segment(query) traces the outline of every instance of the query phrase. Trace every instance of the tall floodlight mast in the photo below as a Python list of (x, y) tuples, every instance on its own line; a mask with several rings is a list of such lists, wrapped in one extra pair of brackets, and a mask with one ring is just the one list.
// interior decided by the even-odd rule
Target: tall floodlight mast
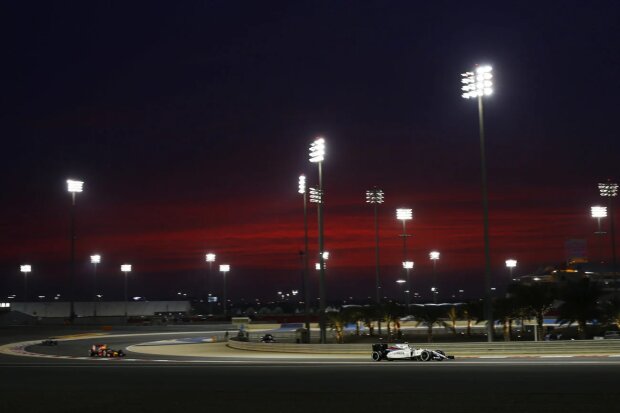
[(493, 326), (491, 284), (491, 269), (489, 239), (488, 208), (487, 179), (485, 147), (484, 122), (483, 97), (493, 95), (492, 67), (485, 65), (483, 66), (477, 66), (474, 71), (469, 71), (462, 74), (462, 97), (468, 99), (477, 99), (478, 103), (478, 111), (480, 139), (481, 167), (482, 194), (483, 202), (483, 226), (484, 248), (485, 270), (485, 318), (487, 321), (487, 334), (489, 343), (493, 341)]

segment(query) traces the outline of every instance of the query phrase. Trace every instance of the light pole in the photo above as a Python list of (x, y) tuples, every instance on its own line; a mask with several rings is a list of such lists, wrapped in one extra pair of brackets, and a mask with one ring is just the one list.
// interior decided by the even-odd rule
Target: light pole
[(219, 266), (219, 270), (223, 275), (223, 314), (225, 319), (227, 316), (227, 301), (226, 280), (226, 275), (230, 270), (230, 265), (226, 264), (222, 264)]
[(97, 315), (97, 266), (101, 261), (101, 257), (99, 254), (95, 254), (90, 256), (90, 261), (93, 265), (93, 316), (96, 317)]
[[(400, 235), (403, 239), (403, 262), (408, 261), (407, 240), (409, 236), (406, 231), (406, 221), (411, 220), (413, 216), (412, 209), (398, 208), (396, 212), (397, 219), (402, 221), (403, 233)], [(403, 266), (403, 272), (406, 272), (406, 270)]]
[(600, 195), (607, 198), (610, 220), (611, 247), (612, 251), (612, 266), (614, 277), (614, 298), (618, 300), (618, 276), (616, 255), (615, 234), (615, 225), (614, 221), (615, 217), (614, 206), (614, 202), (615, 198), (618, 194), (618, 184), (610, 181), (609, 179), (606, 183), (599, 183), (598, 188), (599, 186)]
[(432, 279), (433, 286), (432, 287), (436, 289), (433, 293), (433, 301), (435, 304), (437, 303), (438, 287), (436, 275), (436, 263), (438, 259), (439, 261), (440, 256), (440, 252), (436, 251), (432, 251), (429, 253), (429, 257), (433, 264), (433, 268)]
[(510, 279), (509, 282), (512, 282), (513, 278), (513, 270), (517, 265), (517, 260), (513, 259), (507, 259), (505, 262), (505, 264), (509, 271), (509, 275)]
[(399, 279), (395, 282), (400, 286), (401, 290), (401, 295), (403, 295), (403, 298), (406, 304), (407, 301), (407, 299), (404, 295), (405, 295), (404, 286), (407, 282), (405, 279)]
[(409, 314), (410, 304), (410, 294), (411, 290), (410, 275), (410, 270), (414, 268), (414, 262), (410, 261), (405, 261), (402, 263), (404, 270), (405, 268), (406, 276), (406, 288), (407, 288), (406, 292), (406, 296), (407, 314)]
[(302, 194), (303, 204), (304, 234), (304, 246), (302, 264), (302, 283), (304, 302), (304, 319), (308, 343), (311, 339), (310, 334), (310, 322), (309, 318), (310, 314), (310, 297), (308, 277), (309, 277), (309, 256), (308, 225), (307, 202), (307, 197), (308, 193), (306, 183), (306, 179), (305, 175), (300, 175), (298, 181), (298, 193)]
[(607, 217), (607, 207), (603, 206), (591, 206), (591, 214), (592, 218), (596, 218), (597, 222), (598, 230), (594, 232), (599, 238), (599, 255), (602, 262), (603, 259), (603, 252), (602, 254), (603, 246), (602, 237), (607, 233), (601, 229), (601, 218)]
[(32, 270), (32, 266), (27, 264), (26, 265), (22, 265), (20, 266), (20, 270), (24, 275), (24, 302), (27, 302), (28, 298), (28, 291), (27, 279), (28, 275)]
[[(212, 273), (212, 266), (216, 259), (216, 255), (213, 253), (207, 253), (205, 256), (205, 260), (208, 264), (209, 269), (207, 274), (205, 274), (204, 281), (204, 295), (206, 301), (207, 299), (208, 302), (209, 294), (209, 286), (211, 281)], [(210, 302), (209, 304), (209, 309), (210, 307)]]
[[(381, 304), (381, 283), (380, 276), (379, 253), (379, 237), (378, 214), (378, 206), (384, 202), (384, 193), (381, 189), (375, 188), (366, 191), (366, 203), (373, 205), (374, 215), (375, 245), (375, 262), (376, 284), (376, 303), (379, 308)], [(378, 325), (378, 334), (381, 335), (381, 321), (379, 316)]]
[(319, 136), (310, 146), (309, 151), (309, 161), (318, 165), (318, 193), (320, 197), (317, 203), (318, 227), (319, 260), (320, 266), (319, 286), (320, 314), (319, 313), (320, 320), (320, 344), (326, 344), (326, 323), (325, 314), (326, 302), (325, 279), (325, 270), (323, 254), (324, 248), (323, 219), (323, 193), (322, 170), (322, 165), (325, 155), (325, 139)]
[(474, 72), (467, 72), (462, 74), (462, 82), (463, 98), (477, 98), (478, 105), (480, 141), (481, 165), (481, 172), (483, 207), (483, 229), (484, 245), (485, 267), (485, 317), (487, 320), (487, 334), (489, 343), (493, 341), (493, 326), (491, 286), (491, 269), (489, 239), (488, 206), (487, 179), (485, 147), (484, 124), (483, 96), (488, 96), (493, 93), (492, 70), (492, 66), (477, 66)]
[(71, 273), (70, 290), (70, 317), (71, 323), (75, 318), (74, 304), (75, 298), (75, 243), (76, 239), (75, 230), (75, 220), (76, 198), (76, 193), (79, 193), (83, 191), (83, 186), (84, 182), (70, 179), (67, 179), (67, 189), (71, 194), (72, 201), (70, 219), (70, 234), (71, 256), (71, 268), (70, 275)]
[(128, 315), (127, 306), (127, 280), (128, 272), (129, 274), (132, 270), (132, 265), (128, 264), (125, 264), (121, 265), (121, 270), (124, 274), (124, 315), (126, 319)]

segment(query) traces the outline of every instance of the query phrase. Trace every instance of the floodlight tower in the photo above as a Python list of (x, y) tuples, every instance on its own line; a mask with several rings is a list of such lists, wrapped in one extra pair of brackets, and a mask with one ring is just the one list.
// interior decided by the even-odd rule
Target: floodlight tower
[(70, 234), (71, 256), (71, 268), (70, 275), (71, 273), (70, 288), (70, 320), (73, 321), (76, 315), (74, 310), (75, 292), (75, 242), (76, 238), (75, 233), (75, 224), (76, 194), (82, 192), (84, 182), (70, 179), (67, 179), (67, 190), (71, 195), (72, 201), (70, 219)]
[(513, 275), (513, 270), (517, 265), (517, 260), (513, 259), (507, 259), (505, 262), (505, 264), (509, 271), (510, 281), (512, 281)]
[(616, 254), (615, 235), (615, 222), (614, 201), (618, 194), (618, 184), (607, 179), (607, 182), (599, 183), (598, 188), (602, 197), (606, 197), (608, 201), (608, 205), (610, 221), (611, 248), (612, 250), (612, 266), (614, 277), (614, 298), (618, 299), (618, 275)]
[(97, 266), (101, 261), (101, 255), (97, 254), (90, 256), (90, 261), (92, 265), (93, 263), (93, 316), (96, 317), (97, 315)]
[[(412, 209), (400, 208), (396, 210), (396, 215), (397, 219), (402, 221), (403, 229), (403, 233), (400, 235), (403, 239), (403, 261), (407, 261), (408, 256), (407, 247), (407, 239), (409, 236), (406, 231), (406, 222), (412, 219), (413, 215), (412, 213)], [(405, 268), (402, 269), (405, 271)]]
[(121, 265), (121, 270), (124, 274), (124, 315), (126, 319), (128, 315), (127, 308), (127, 279), (128, 275), (132, 270), (132, 265), (130, 264), (125, 264)]
[(607, 232), (601, 230), (601, 218), (606, 218), (607, 216), (607, 207), (601, 206), (592, 206), (591, 209), (591, 214), (592, 218), (596, 218), (597, 219), (598, 229), (595, 233), (595, 234), (599, 235), (603, 235)]
[(302, 194), (303, 206), (304, 232), (304, 246), (302, 264), (302, 282), (304, 305), (304, 318), (307, 337), (308, 342), (310, 342), (310, 322), (309, 318), (310, 310), (310, 295), (308, 278), (309, 276), (309, 259), (308, 255), (309, 251), (308, 230), (307, 198), (308, 193), (306, 183), (306, 178), (303, 174), (298, 177), (298, 193)]
[[(325, 138), (319, 137), (310, 145), (309, 152), (309, 161), (318, 165), (318, 194), (319, 196), (317, 204), (318, 226), (318, 239), (320, 271), (319, 282), (320, 316), (320, 343), (326, 344), (326, 316), (325, 312), (326, 304), (325, 277), (325, 270), (323, 254), (324, 249), (323, 218), (323, 193), (322, 170), (322, 165), (325, 155)], [(312, 192), (311, 194), (311, 202), (312, 200)]]
[(208, 265), (208, 271), (205, 276), (204, 285), (204, 299), (207, 300), (207, 306), (209, 314), (212, 314), (212, 303), (210, 300), (210, 292), (209, 292), (211, 285), (213, 277), (212, 272), (212, 266), (216, 259), (216, 254), (210, 252), (205, 254), (205, 261)]
[[(380, 276), (379, 253), (379, 237), (378, 214), (378, 206), (384, 202), (384, 192), (376, 187), (366, 191), (366, 203), (373, 205), (374, 213), (375, 246), (375, 261), (376, 283), (376, 302), (379, 307), (381, 303), (381, 283)], [(381, 334), (381, 324), (378, 320), (378, 333)]]
[(227, 300), (226, 279), (226, 275), (230, 270), (230, 265), (226, 264), (222, 264), (219, 266), (219, 270), (223, 275), (223, 314), (225, 319), (227, 316)]
[(440, 252), (436, 251), (432, 251), (429, 253), (429, 257), (433, 264), (433, 274), (432, 280), (433, 284), (432, 288), (436, 288), (433, 292), (433, 301), (435, 304), (437, 303), (438, 287), (436, 275), (436, 263), (438, 259), (439, 261), (440, 256)]
[(485, 268), (485, 317), (487, 321), (487, 334), (489, 343), (493, 341), (493, 326), (491, 286), (491, 269), (489, 239), (488, 206), (487, 179), (485, 147), (483, 97), (493, 94), (492, 70), (491, 66), (483, 65), (485, 66), (477, 66), (474, 71), (469, 71), (462, 74), (462, 97), (467, 99), (476, 98), (478, 102), (478, 111), (480, 139), (481, 167), (482, 194), (483, 202), (483, 225)]
[(410, 278), (410, 272), (414, 267), (414, 262), (412, 261), (404, 261), (402, 264), (404, 269), (406, 273), (406, 296), (407, 314), (409, 314), (410, 304), (411, 287)]
[(209, 268), (207, 274), (205, 274), (204, 279), (204, 294), (205, 300), (209, 301), (208, 300), (209, 296), (209, 286), (211, 281), (212, 271), (212, 266), (216, 259), (216, 255), (213, 253), (209, 253), (205, 254), (205, 262), (207, 262)]
[(27, 279), (28, 275), (32, 270), (32, 266), (27, 264), (20, 266), (20, 270), (24, 275), (24, 297), (23, 301), (27, 303), (28, 297), (28, 291)]

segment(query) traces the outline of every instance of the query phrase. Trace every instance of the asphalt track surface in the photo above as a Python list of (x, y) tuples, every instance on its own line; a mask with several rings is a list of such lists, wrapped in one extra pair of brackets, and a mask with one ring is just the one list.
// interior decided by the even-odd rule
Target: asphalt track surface
[[(599, 412), (618, 411), (619, 403), (620, 358), (472, 359), (428, 363), (400, 361), (376, 363), (358, 358), (275, 356), (248, 354), (242, 357), (219, 349), (210, 357), (179, 357), (129, 353), (126, 359), (116, 360), (43, 358), (0, 356), (0, 412), (174, 412), (194, 410), (204, 411), (287, 412), (411, 411), (422, 412)], [(41, 353), (81, 357), (86, 355), (90, 343), (102, 341), (113, 347), (125, 348), (135, 344), (178, 337), (207, 336), (204, 332), (193, 334), (180, 332), (173, 334), (92, 339), (61, 342), (58, 347), (33, 346), (29, 350)], [(2, 337), (2, 343), (12, 342), (8, 337)]]

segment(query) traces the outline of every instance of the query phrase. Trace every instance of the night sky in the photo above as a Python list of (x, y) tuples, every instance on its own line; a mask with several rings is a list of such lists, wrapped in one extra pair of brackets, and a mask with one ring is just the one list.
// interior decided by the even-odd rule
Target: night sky
[[(308, 146), (316, 136), (324, 136), (328, 145), (324, 167), (326, 248), (329, 252), (327, 298), (374, 296), (374, 240), (372, 208), (364, 203), (365, 190), (377, 186), (385, 191), (386, 201), (380, 208), (382, 274), (388, 295), (398, 294), (395, 280), (401, 276), (401, 223), (395, 219), (395, 208), (412, 207), (415, 219), (408, 223), (410, 258), (416, 263), (412, 288), (427, 296), (431, 269), (428, 252), (436, 248), (442, 254), (437, 267), (444, 296), (463, 288), (471, 297), (482, 290), (483, 254), (477, 102), (460, 98), (460, 74), (482, 62), (494, 67), (495, 93), (485, 101), (493, 284), (501, 286), (509, 276), (503, 262), (510, 257), (520, 261), (515, 276), (566, 261), (564, 242), (570, 239), (587, 239), (590, 259), (609, 260), (608, 238), (602, 248), (595, 239), (596, 224), (588, 209), (599, 202), (597, 182), (619, 178), (620, 4), (616, 1), (555, 1), (498, 2), (336, 1), (74, 2), (3, 2), (0, 7), (2, 54), (1, 132), (2, 140), (0, 271), (0, 297), (23, 293), (19, 264), (33, 264), (29, 285), (32, 295), (68, 292), (70, 195), (66, 191), (66, 178), (85, 180), (84, 192), (77, 196), (77, 266), (81, 298), (88, 299), (92, 269), (87, 257), (96, 251), (104, 257), (98, 271), (105, 298), (122, 297), (121, 263), (133, 263), (130, 293), (153, 299), (175, 297), (178, 291), (197, 293), (201, 277), (207, 270), (204, 253), (216, 252), (219, 263), (230, 263), (229, 296), (234, 299), (275, 298), (276, 291), (299, 288), (303, 225), (302, 198), (297, 192), (297, 175), (305, 172), (311, 186), (317, 181), (316, 165), (308, 163)], [(310, 207), (311, 258), (316, 256), (316, 208)], [(219, 292), (221, 275), (214, 273), (213, 293)]]

